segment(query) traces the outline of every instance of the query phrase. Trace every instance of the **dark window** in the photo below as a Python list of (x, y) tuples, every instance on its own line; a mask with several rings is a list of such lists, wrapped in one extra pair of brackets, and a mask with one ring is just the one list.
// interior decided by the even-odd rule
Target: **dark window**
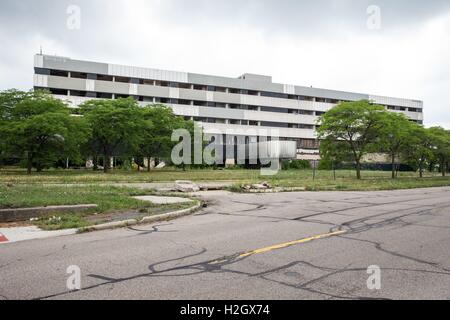
[(113, 77), (108, 75), (97, 75), (97, 80), (102, 81), (113, 81)]
[(115, 97), (117, 99), (126, 99), (131, 97), (130, 95), (116, 94)]
[(87, 92), (85, 91), (71, 90), (70, 93), (71, 96), (85, 97), (87, 96)]
[(268, 112), (284, 113), (288, 113), (289, 109), (284, 108), (268, 107), (261, 107), (261, 111)]
[(310, 116), (314, 115), (314, 111), (306, 110), (298, 110), (298, 113), (301, 115), (312, 115)]
[(207, 106), (207, 103), (204, 101), (194, 101), (194, 105), (197, 106), (203, 106), (203, 107)]
[(49, 88), (51, 89), (47, 89), (49, 90), (51, 94), (58, 95), (62, 95), (67, 96), (68, 94), (68, 90), (52, 88)]
[(140, 84), (143, 85), (154, 85), (154, 80), (142, 79), (140, 79)]
[(313, 97), (307, 96), (299, 96), (299, 100), (306, 101), (313, 101), (314, 99)]
[(178, 100), (178, 104), (183, 105), (190, 105), (191, 103), (191, 101), (189, 100)]
[(131, 83), (131, 78), (127, 77), (115, 77), (115, 81), (117, 82), (124, 83)]
[(64, 77), (68, 77), (68, 72), (66, 71), (54, 70), (50, 70), (50, 75), (53, 76)]
[(97, 76), (98, 75), (94, 74), (89, 73), (88, 75), (87, 73), (87, 79), (92, 80), (97, 80)]
[(269, 122), (261, 122), (261, 126), (270, 127), (284, 128), (288, 128), (288, 124), (286, 123)]
[(218, 92), (226, 92), (227, 89), (223, 87), (215, 87), (215, 91)]
[(224, 103), (215, 103), (215, 107), (218, 108), (226, 108), (226, 104)]
[(201, 85), (194, 85), (194, 90), (200, 90), (204, 91), (207, 90), (207, 86)]
[(179, 88), (184, 89), (191, 89), (191, 84), (185, 83), (179, 83)]
[(35, 74), (42, 75), (50, 75), (50, 71), (49, 69), (39, 68), (35, 68)]
[(93, 98), (97, 98), (97, 93), (93, 92), (87, 92), (86, 95), (86, 97)]
[(318, 140), (312, 139), (297, 139), (297, 148), (300, 149), (319, 149), (320, 145)]
[(71, 78), (83, 79), (87, 79), (87, 73), (73, 72), (71, 72)]
[(169, 86), (169, 82), (163, 81), (155, 81), (155, 84), (156, 86), (167, 87)]
[(262, 96), (275, 98), (288, 99), (288, 95), (286, 94), (281, 93), (267, 92), (262, 92), (261, 94)]

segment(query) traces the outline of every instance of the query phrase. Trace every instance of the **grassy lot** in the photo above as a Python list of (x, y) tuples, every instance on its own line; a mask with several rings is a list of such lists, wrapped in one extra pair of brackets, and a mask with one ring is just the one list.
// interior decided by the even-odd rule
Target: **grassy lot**
[(192, 204), (162, 205), (155, 205), (133, 199), (132, 196), (145, 195), (151, 194), (151, 191), (132, 188), (114, 186), (114, 183), (135, 183), (172, 182), (176, 180), (190, 180), (199, 182), (216, 181), (230, 181), (234, 182), (233, 191), (242, 191), (242, 185), (266, 181), (276, 187), (300, 187), (308, 191), (340, 191), (405, 189), (427, 187), (450, 186), (450, 177), (443, 178), (437, 173), (432, 174), (428, 173), (423, 179), (418, 178), (417, 173), (412, 172), (400, 173), (398, 179), (394, 180), (390, 179), (390, 172), (370, 171), (363, 172), (363, 180), (356, 180), (354, 171), (337, 171), (335, 180), (332, 171), (317, 171), (314, 180), (312, 170), (302, 170), (280, 171), (276, 176), (261, 176), (259, 170), (189, 170), (185, 172), (181, 170), (170, 169), (148, 172), (137, 172), (115, 171), (109, 174), (84, 170), (52, 170), (27, 176), (25, 170), (15, 169), (4, 170), (0, 171), (0, 208), (12, 208), (57, 205), (98, 204), (98, 209), (79, 214), (53, 214), (34, 222), (40, 227), (49, 230), (68, 228), (80, 228), (90, 225), (109, 221), (122, 217), (129, 218), (130, 211), (135, 216), (144, 216), (163, 213), (188, 207)]
[(112, 215), (124, 212), (135, 212), (135, 216), (146, 216), (163, 213), (189, 207), (193, 204), (155, 205), (149, 202), (138, 201), (131, 196), (148, 195), (149, 191), (138, 190), (129, 188), (89, 186), (79, 187), (55, 186), (46, 186), (18, 184), (19, 185), (0, 185), (0, 208), (13, 208), (43, 206), (60, 205), (93, 204), (98, 204), (98, 209), (87, 211), (81, 214), (56, 214), (54, 213), (35, 222), (39, 226), (49, 230), (80, 227), (84, 227), (88, 225), (106, 222)]
[[(127, 171), (118, 170), (111, 173), (107, 174), (85, 170), (51, 170), (27, 176), (25, 171), (20, 169), (4, 169), (0, 171), (0, 184), (84, 184), (107, 183), (136, 183), (169, 182), (177, 180), (206, 181), (223, 181), (252, 182), (271, 181), (275, 183), (298, 186), (302, 186), (306, 183), (313, 182), (313, 174), (312, 170), (297, 170), (281, 171), (275, 176), (268, 177), (260, 175), (260, 170), (244, 170), (240, 169), (214, 170), (207, 169), (203, 170), (192, 170), (184, 171), (177, 169), (156, 170), (149, 173), (145, 172)], [(362, 171), (364, 181), (379, 180), (390, 179), (391, 172), (371, 171)], [(337, 181), (349, 183), (354, 183), (356, 179), (354, 171), (346, 170), (336, 171)], [(316, 171), (316, 182), (321, 183), (331, 183), (335, 184), (332, 171)], [(400, 172), (400, 178), (414, 179), (418, 178), (418, 174), (414, 172)], [(425, 178), (431, 178), (442, 183), (442, 179), (438, 173), (428, 173)]]
[(115, 171), (109, 174), (84, 170), (53, 170), (40, 173), (35, 173), (31, 176), (27, 176), (25, 170), (0, 170), (0, 184), (11, 184), (15, 185), (22, 184), (28, 185), (57, 184), (94, 184), (172, 182), (176, 180), (190, 180), (199, 182), (216, 181), (233, 181), (236, 185), (266, 181), (275, 186), (292, 187), (304, 187), (310, 190), (379, 190), (409, 188), (441, 186), (450, 186), (450, 177), (443, 178), (437, 173), (428, 173), (424, 179), (419, 179), (416, 172), (401, 172), (397, 180), (390, 179), (391, 172), (371, 171), (364, 171), (362, 181), (356, 180), (354, 171), (346, 170), (340, 170), (336, 172), (336, 181), (332, 171), (317, 171), (314, 181), (312, 170), (298, 170), (280, 171), (276, 176), (260, 176), (260, 170), (236, 170), (232, 169), (222, 170), (191, 170), (185, 171), (173, 169), (168, 169), (149, 172), (137, 172)]

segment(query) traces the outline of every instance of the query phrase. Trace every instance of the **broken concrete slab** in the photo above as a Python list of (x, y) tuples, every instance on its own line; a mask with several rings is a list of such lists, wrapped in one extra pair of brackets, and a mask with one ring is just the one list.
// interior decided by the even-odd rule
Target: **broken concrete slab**
[(147, 201), (156, 204), (169, 204), (184, 203), (193, 202), (193, 200), (186, 198), (178, 197), (174, 197), (154, 196), (138, 196), (133, 198), (142, 201)]
[(199, 186), (196, 184), (190, 181), (176, 181), (175, 184), (175, 188), (177, 191), (189, 193), (193, 192), (197, 192), (201, 190)]

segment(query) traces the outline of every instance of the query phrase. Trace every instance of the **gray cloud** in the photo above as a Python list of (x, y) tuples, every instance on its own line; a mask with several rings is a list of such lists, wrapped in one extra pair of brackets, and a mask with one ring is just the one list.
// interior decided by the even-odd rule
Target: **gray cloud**
[[(441, 124), (450, 127), (450, 116), (446, 103), (450, 98), (447, 92), (450, 79), (450, 2), (446, 0), (425, 1), (411, 0), (364, 0), (360, 1), (340, 0), (297, 1), (293, 0), (229, 0), (225, 1), (199, 0), (109, 0), (88, 1), (84, 0), (1, 0), (0, 5), (0, 39), (3, 49), (0, 53), (0, 89), (13, 87), (28, 88), (32, 86), (32, 58), (42, 44), (45, 53), (62, 55), (77, 58), (231, 76), (247, 72), (273, 74), (275, 81), (346, 90), (423, 99), (427, 109), (427, 125)], [(379, 5), (382, 15), (382, 29), (374, 32), (366, 29), (367, 16), (366, 10), (369, 5)], [(81, 30), (67, 30), (67, 7), (72, 4), (80, 6), (82, 15)]]

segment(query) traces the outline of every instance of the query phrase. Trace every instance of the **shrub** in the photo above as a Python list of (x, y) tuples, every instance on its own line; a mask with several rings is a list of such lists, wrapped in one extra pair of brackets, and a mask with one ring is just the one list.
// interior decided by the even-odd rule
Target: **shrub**
[(307, 160), (285, 160), (287, 161), (283, 161), (283, 170), (304, 170), (311, 169), (311, 165), (309, 161)]

